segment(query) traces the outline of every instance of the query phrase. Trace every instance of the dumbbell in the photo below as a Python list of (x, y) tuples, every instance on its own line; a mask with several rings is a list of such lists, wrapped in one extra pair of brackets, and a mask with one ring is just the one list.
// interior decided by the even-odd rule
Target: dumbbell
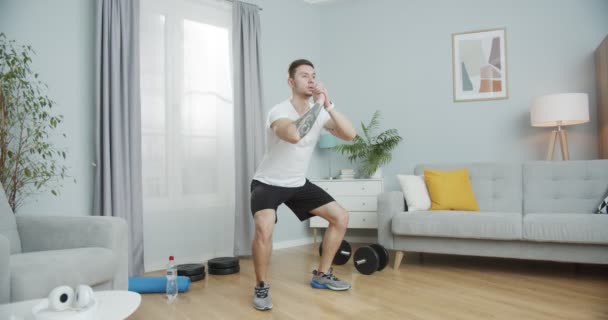
[(388, 264), (389, 256), (388, 250), (381, 245), (377, 244), (372, 244), (372, 245), (360, 247), (354, 254), (354, 264), (356, 269), (361, 273), (366, 275), (370, 275), (376, 271), (380, 271), (384, 269)]
[[(342, 240), (341, 244), (333, 259), (333, 264), (338, 265), (342, 265), (348, 262), (352, 254), (352, 248), (350, 244), (346, 241)], [(322, 254), (322, 250), (323, 244), (321, 241), (319, 248), (319, 253), (320, 257)]]

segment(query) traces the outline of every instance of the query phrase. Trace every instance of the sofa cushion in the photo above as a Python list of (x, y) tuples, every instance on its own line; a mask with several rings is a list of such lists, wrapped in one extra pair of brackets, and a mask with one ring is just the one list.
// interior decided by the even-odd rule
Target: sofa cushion
[(391, 227), (393, 234), (398, 235), (444, 237), (459, 238), (488, 239), (511, 240), (520, 240), (522, 236), (522, 215), (518, 212), (505, 213), (501, 212), (486, 212), (482, 211), (478, 212), (460, 211), (418, 211), (416, 212), (409, 212), (397, 213), (393, 218)]
[(443, 164), (434, 164), (421, 164), (416, 166), (415, 173), (419, 175), (423, 174), (425, 168), (444, 170), (452, 170), (462, 168), (467, 168), (473, 191), (480, 211), (499, 212), (522, 212), (522, 168), (521, 164), (513, 163), (465, 163)]
[(529, 213), (524, 215), (523, 224), (523, 238), (527, 240), (547, 242), (557, 242), (595, 244), (608, 244), (608, 215), (569, 213), (550, 214), (552, 213)]
[(431, 200), (431, 210), (450, 210), (473, 211), (480, 211), (475, 199), (470, 182), (468, 170), (466, 168), (455, 170), (438, 170), (424, 169), (425, 180)]
[(523, 164), (523, 173), (524, 213), (592, 213), (596, 212), (598, 205), (608, 191), (608, 160), (587, 160), (585, 161), (562, 161), (558, 162), (542, 161), (528, 162)]
[(10, 246), (10, 250), (11, 254), (17, 253), (21, 253), (21, 244), (19, 235), (17, 230), (16, 219), (9, 204), (7, 199), (3, 188), (0, 183), (0, 234), (4, 236), (9, 240)]
[(426, 185), (424, 178), (424, 176), (412, 175), (397, 175), (398, 180), (405, 198), (408, 207), (406, 211), (413, 211), (428, 210), (431, 206), (431, 202)]
[(52, 289), (60, 285), (68, 285), (74, 287), (80, 284), (86, 284), (92, 286), (112, 279), (117, 269), (117, 260), (110, 249), (102, 248), (78, 248), (74, 249), (56, 250), (33, 252), (11, 255), (10, 259), (11, 295), (13, 301), (18, 301), (47, 296)]

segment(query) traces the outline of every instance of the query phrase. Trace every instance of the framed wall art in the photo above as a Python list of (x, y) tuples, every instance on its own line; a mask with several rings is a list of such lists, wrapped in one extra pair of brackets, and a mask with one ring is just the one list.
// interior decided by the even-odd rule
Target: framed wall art
[(506, 28), (501, 28), (458, 33), (452, 34), (453, 76), (453, 93), (455, 102), (481, 100), (504, 99), (508, 98), (507, 64), (506, 53)]

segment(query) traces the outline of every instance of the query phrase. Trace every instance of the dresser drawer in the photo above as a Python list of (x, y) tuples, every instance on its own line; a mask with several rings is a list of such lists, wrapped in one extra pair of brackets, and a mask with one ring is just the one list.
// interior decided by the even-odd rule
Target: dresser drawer
[(338, 203), (349, 212), (356, 211), (377, 211), (377, 196), (338, 196), (334, 198)]
[[(383, 181), (380, 179), (355, 179), (351, 180), (317, 180), (312, 182), (327, 192), (343, 207), (349, 212), (349, 223), (348, 228), (373, 229), (377, 229), (377, 197), (383, 190)], [(328, 227), (328, 223), (325, 219), (318, 217), (314, 217), (310, 219), (310, 227), (314, 228), (315, 240), (316, 241), (317, 228), (324, 228)]]
[[(377, 212), (349, 212), (349, 221), (348, 228), (377, 228)], [(329, 223), (324, 219), (320, 217), (312, 217), (310, 220), (310, 227), (315, 228), (326, 228)]]
[(333, 180), (335, 181), (321, 181), (315, 182), (317, 185), (334, 197), (343, 196), (373, 195), (374, 196), (380, 194), (382, 191), (382, 181), (372, 181), (350, 180), (339, 181)]
[(349, 217), (349, 221), (348, 228), (377, 228), (378, 225), (377, 220), (377, 212), (352, 212)]

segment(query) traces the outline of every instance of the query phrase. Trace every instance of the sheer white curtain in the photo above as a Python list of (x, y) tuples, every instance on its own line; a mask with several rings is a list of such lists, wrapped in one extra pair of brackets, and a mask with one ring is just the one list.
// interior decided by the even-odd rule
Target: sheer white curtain
[(232, 255), (234, 230), (234, 161), (232, 61), (231, 56), (231, 7), (224, 2), (197, 0), (141, 0), (141, 51), (142, 140), (145, 263), (147, 271), (163, 268), (169, 255), (174, 255), (178, 263), (201, 262), (217, 256)]

